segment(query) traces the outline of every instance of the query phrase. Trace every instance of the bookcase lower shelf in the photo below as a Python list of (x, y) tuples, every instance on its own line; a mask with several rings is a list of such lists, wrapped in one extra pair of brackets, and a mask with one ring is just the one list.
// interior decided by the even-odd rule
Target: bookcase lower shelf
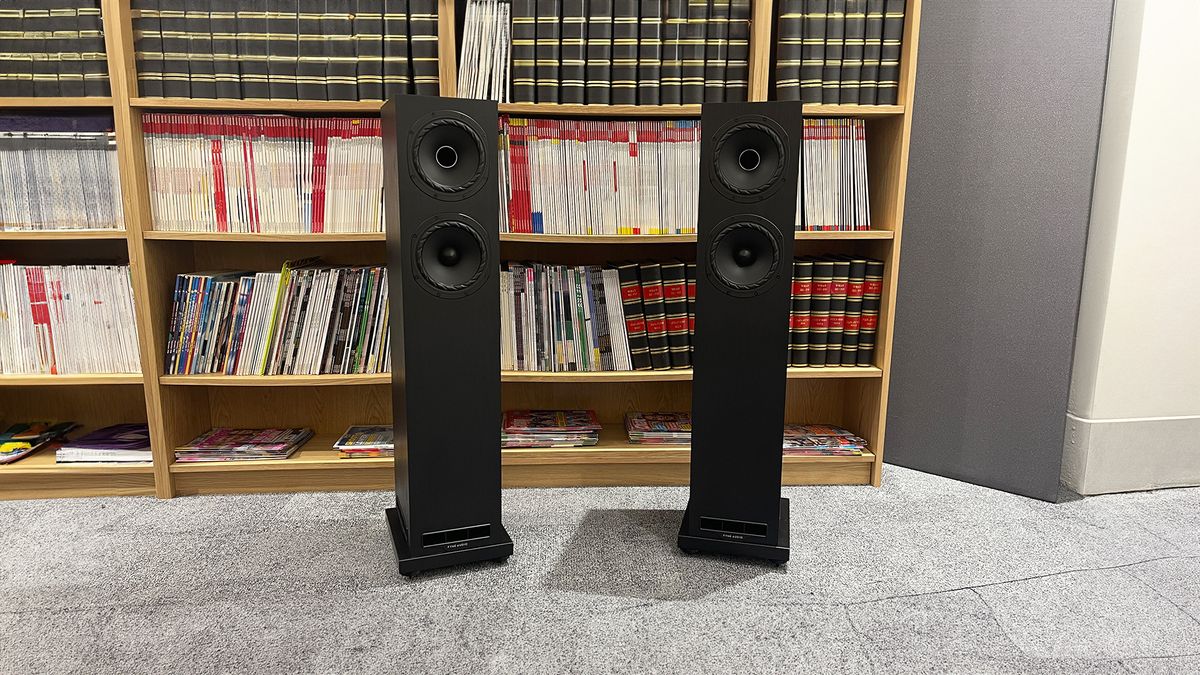
[(42, 450), (11, 464), (0, 465), (0, 499), (34, 499), (70, 497), (155, 495), (153, 468), (150, 463), (120, 464), (56, 464), (54, 452)]

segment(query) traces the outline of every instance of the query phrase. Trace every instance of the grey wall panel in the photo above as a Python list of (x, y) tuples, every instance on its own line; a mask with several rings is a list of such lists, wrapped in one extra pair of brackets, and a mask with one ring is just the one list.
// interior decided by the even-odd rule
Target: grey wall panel
[(1073, 346), (1101, 112), (1112, 8), (1111, 0), (1079, 0), (1064, 3), (966, 0), (924, 0), (889, 406), (886, 456), (888, 462), (1043, 499), (1056, 498)]

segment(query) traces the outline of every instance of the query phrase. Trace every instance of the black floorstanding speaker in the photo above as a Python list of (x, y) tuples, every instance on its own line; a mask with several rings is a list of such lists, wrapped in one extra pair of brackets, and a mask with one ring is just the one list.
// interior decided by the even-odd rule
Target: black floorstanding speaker
[(696, 313), (693, 364), (690, 499), (678, 539), (680, 549), (760, 557), (780, 563), (789, 559), (788, 501), (781, 496), (783, 430), (785, 413), (791, 275), (802, 131), (800, 103), (764, 102), (754, 103), (704, 104), (702, 111), (701, 186), (699, 201)]
[(507, 559), (514, 547), (501, 521), (501, 499), (499, 317), (499, 270), (496, 103), (435, 97), (406, 96), (389, 101), (381, 110), (385, 159), (385, 209), (391, 333), (393, 413), (395, 448), (396, 507), (386, 512), (402, 575), (475, 561)]

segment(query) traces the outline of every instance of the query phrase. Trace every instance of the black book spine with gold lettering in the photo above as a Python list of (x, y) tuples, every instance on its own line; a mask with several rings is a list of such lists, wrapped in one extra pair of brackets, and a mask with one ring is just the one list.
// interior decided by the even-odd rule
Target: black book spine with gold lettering
[(111, 92), (107, 69), (107, 59), (101, 10), (98, 0), (92, 0), (77, 9), (77, 22), (79, 31), (81, 66), (85, 96), (108, 96)]
[(826, 346), (826, 365), (835, 366), (841, 365), (844, 324), (850, 265), (850, 260), (835, 258), (833, 262), (833, 277), (830, 289), (830, 296), (829, 315)]
[(412, 93), (412, 78), (409, 61), (408, 8), (407, 0), (383, 0), (383, 92), (385, 99), (391, 99), (398, 96)]
[(5, 26), (11, 26), (12, 33), (9, 40), (9, 45), (0, 55), (0, 96), (26, 97), (34, 95), (33, 84), (33, 56), (29, 44), (34, 41), (26, 39), (24, 31), (24, 9), (7, 5), (0, 5), (0, 21)]
[(560, 53), (561, 57), (559, 102), (567, 104), (581, 104), (585, 103), (586, 53), (586, 25), (587, 15), (586, 0), (562, 0), (562, 19), (560, 31)]
[[(325, 0), (298, 0), (297, 39), (298, 51), (297, 76), (297, 95), (302, 100), (327, 100), (326, 64), (321, 23), (325, 4)], [(218, 89), (222, 85), (218, 75)], [(215, 56), (220, 64), (220, 54)], [(216, 43), (216, 33), (214, 33), (214, 46)]]
[(268, 79), (270, 98), (293, 100), (297, 99), (296, 69), (298, 52), (297, 41), (297, 0), (273, 0), (268, 4), (271, 8), (267, 20)]
[(877, 89), (881, 57), (884, 4), (885, 0), (867, 0), (865, 21), (864, 38), (863, 64), (860, 77), (859, 98), (858, 103), (864, 105), (874, 105), (876, 101)]
[(638, 0), (614, 0), (613, 44), (611, 77), (612, 81), (611, 102), (615, 104), (637, 104), (637, 96), (639, 16)]
[(639, 274), (639, 265), (630, 263), (617, 266), (621, 292), (621, 299), (632, 366), (634, 370), (650, 370), (652, 366), (649, 347)]
[(191, 94), (189, 68), (190, 44), (186, 14), (187, 0), (159, 0), (159, 20), (163, 53), (163, 68), (162, 84), (163, 96), (189, 98)]
[(708, 0), (688, 0), (688, 17), (684, 35), (682, 61), (682, 85), (681, 96), (683, 104), (699, 104), (704, 102), (705, 90), (705, 66), (706, 42), (708, 27)]
[(730, 14), (730, 0), (710, 0), (708, 11), (708, 26), (705, 41), (705, 69), (704, 102), (721, 102), (725, 100), (726, 71), (728, 55), (728, 33)]
[(793, 262), (792, 301), (789, 328), (789, 366), (802, 367), (809, 365), (809, 350), (811, 309), (813, 282), (813, 260), (806, 258), (798, 258)]
[(63, 7), (63, 2), (57, 2), (50, 10), (53, 29), (52, 38), (47, 43), (47, 50), (53, 60), (58, 81), (59, 95), (76, 97), (85, 95), (83, 56), (84, 50), (80, 36), (79, 15), (76, 7)]
[(611, 100), (612, 41), (613, 31), (613, 0), (587, 0), (586, 51), (586, 86), (585, 99), (587, 104), (608, 104)]
[[(323, 46), (326, 63), (327, 100), (356, 100), (358, 96), (355, 57), (355, 44), (353, 34), (353, 14), (354, 0), (325, 0), (324, 13), (321, 20), (321, 30), (324, 36)], [(406, 34), (408, 29), (405, 24)]]
[(885, 5), (882, 32), (881, 55), (877, 88), (877, 105), (895, 105), (898, 101), (898, 82), (900, 69), (901, 47), (905, 15), (905, 0), (886, 0)]
[(32, 63), (31, 76), (34, 97), (59, 96), (58, 69), (58, 60), (56, 56), (57, 41), (53, 38), (55, 19), (51, 16), (50, 7), (55, 4), (52, 0), (31, 0), (25, 4), (22, 17), (22, 31), (23, 39), (20, 48), (31, 55)]
[(560, 0), (537, 0), (536, 55), (536, 87), (537, 103), (559, 103), (560, 55), (560, 33), (561, 5)]
[(801, 100), (801, 72), (805, 23), (804, 8), (805, 0), (782, 0), (779, 6), (778, 29), (778, 43), (776, 51), (775, 78), (775, 96), (777, 100), (790, 101)]
[(843, 57), (841, 71), (839, 104), (855, 104), (859, 103), (865, 34), (866, 0), (846, 0), (845, 29), (843, 44)]
[(662, 0), (641, 0), (639, 11), (638, 80), (637, 102), (641, 105), (659, 105), (661, 100), (662, 46), (663, 12), (664, 6)]
[(828, 339), (831, 296), (834, 271), (834, 264), (832, 260), (818, 259), (813, 262), (813, 282), (810, 315), (809, 352), (808, 365), (812, 367), (823, 367), (826, 363), (826, 350)]
[(145, 97), (162, 97), (163, 51), (159, 20), (159, 0), (133, 0), (131, 11), (135, 43), (138, 89), (138, 95)]
[(241, 83), (242, 97), (250, 99), (266, 99), (270, 97), (268, 66), (268, 47), (267, 0), (252, 0), (239, 5), (237, 13), (237, 48), (239, 57), (238, 64)]
[(357, 0), (353, 24), (357, 62), (357, 83), (359, 100), (383, 100), (383, 62), (382, 43), (383, 21), (383, 0)]
[(187, 36), (190, 97), (208, 99), (216, 98), (216, 83), (212, 44), (212, 36), (210, 24), (210, 13), (206, 10), (197, 10), (188, 8), (185, 17)]
[(857, 352), (861, 327), (861, 322), (867, 260), (863, 258), (851, 258), (849, 265), (849, 278), (848, 282), (843, 332), (841, 366), (857, 366)]
[(873, 366), (875, 342), (877, 332), (881, 300), (884, 265), (882, 261), (867, 259), (863, 293), (862, 311), (857, 352), (857, 366)]
[[(209, 17), (209, 24), (211, 31), (211, 50), (214, 73), (216, 97), (223, 99), (238, 99), (242, 97), (237, 44), (237, 9), (240, 3), (236, 0), (210, 0), (211, 10)], [(316, 0), (323, 6), (324, 0)]]
[(688, 338), (689, 344), (689, 353), (694, 355), (695, 335), (695, 325), (696, 321), (695, 308), (697, 281), (696, 275), (697, 271), (697, 263), (689, 263), (686, 265), (687, 287)]
[(662, 271), (659, 263), (644, 263), (639, 266), (643, 308), (646, 324), (646, 331), (653, 370), (664, 370), (672, 368), (667, 328)]
[(728, 54), (725, 77), (726, 81), (725, 100), (731, 102), (743, 102), (748, 100), (750, 18), (751, 14), (750, 0), (731, 0), (728, 33)]
[(687, 0), (666, 0), (666, 10), (663, 18), (662, 49), (662, 67), (660, 75), (660, 102), (664, 104), (680, 104), (682, 100), (682, 68), (683, 38), (687, 22)]
[(682, 262), (674, 262), (661, 265), (662, 284), (670, 362), (673, 369), (691, 367), (688, 327), (687, 282), (686, 265)]
[(822, 102), (826, 27), (826, 17), (828, 6), (828, 0), (804, 0), (804, 16), (802, 50), (799, 76), (800, 98), (805, 103), (818, 104)]
[(840, 94), (841, 72), (844, 49), (845, 23), (845, 14), (846, 0), (829, 0), (826, 16), (826, 30), (823, 71), (822, 78), (822, 103), (829, 104), (836, 104), (840, 102)]
[(440, 86), (438, 56), (438, 17), (436, 0), (409, 0), (409, 46), (413, 84), (413, 92), (418, 95), (435, 96), (439, 94)]
[[(513, 0), (511, 24), (512, 37), (511, 52), (511, 85), (512, 101), (516, 103), (537, 103), (536, 92), (536, 0)], [(589, 83), (589, 96), (592, 89)], [(589, 41), (591, 35), (589, 26)]]

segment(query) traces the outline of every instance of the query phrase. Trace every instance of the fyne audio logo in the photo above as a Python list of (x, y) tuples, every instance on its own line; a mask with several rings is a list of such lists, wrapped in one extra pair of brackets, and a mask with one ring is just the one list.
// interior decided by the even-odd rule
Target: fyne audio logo
[(468, 546), (469, 542), (460, 542), (446, 545), (447, 549), (463, 548)]

